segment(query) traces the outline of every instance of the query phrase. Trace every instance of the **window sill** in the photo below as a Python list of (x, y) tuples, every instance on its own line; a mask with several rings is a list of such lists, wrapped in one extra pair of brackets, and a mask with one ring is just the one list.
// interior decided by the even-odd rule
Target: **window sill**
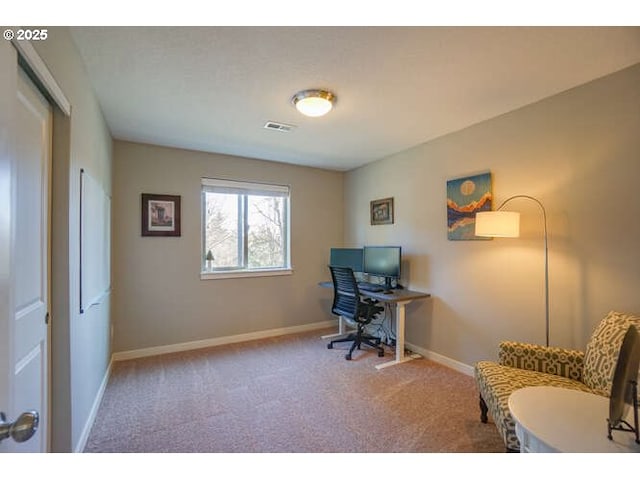
[(290, 275), (294, 272), (291, 268), (280, 268), (278, 269), (252, 270), (229, 271), (211, 272), (201, 272), (200, 277), (201, 280), (212, 280), (237, 278), (261, 277)]

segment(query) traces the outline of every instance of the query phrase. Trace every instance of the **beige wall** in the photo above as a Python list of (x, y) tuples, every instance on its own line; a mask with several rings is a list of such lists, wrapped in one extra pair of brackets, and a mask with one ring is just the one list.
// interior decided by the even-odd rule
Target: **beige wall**
[[(440, 138), (349, 173), (345, 180), (345, 242), (353, 244), (401, 244), (407, 261), (403, 279), (413, 288), (431, 292), (433, 299), (408, 308), (407, 340), (421, 348), (470, 365), (480, 359), (495, 358), (498, 341), (505, 339), (544, 343), (543, 250), (541, 214), (533, 202), (513, 201), (508, 206), (522, 212), (522, 238), (485, 241), (448, 241), (446, 226), (446, 180), (490, 170), (493, 175), (494, 208), (511, 195), (526, 194), (539, 198), (545, 204), (549, 218), (551, 344), (583, 349), (595, 324), (611, 309), (640, 312), (640, 234), (638, 190), (640, 170), (640, 64), (518, 110)], [(396, 216), (395, 225), (369, 226), (368, 217), (370, 199), (395, 197)]]
[(106, 192), (111, 192), (111, 137), (80, 57), (66, 27), (49, 28), (49, 35), (46, 41), (32, 43), (72, 105), (71, 117), (67, 117), (58, 110), (54, 112), (53, 166), (52, 193), (52, 389), (52, 450), (59, 452), (68, 452), (82, 448), (90, 426), (97, 397), (108, 369), (110, 358), (110, 303), (108, 294), (101, 304), (89, 309), (83, 314), (79, 314), (79, 172), (82, 167), (101, 183)]
[[(114, 145), (113, 240), (112, 244), (114, 351), (119, 352), (277, 329), (330, 320), (330, 292), (321, 292), (317, 282), (329, 278), (326, 266), (330, 247), (342, 244), (343, 235), (343, 174), (315, 169), (243, 158), (116, 141)], [(291, 233), (293, 274), (288, 276), (211, 280), (200, 280), (201, 217), (200, 194), (200, 177), (217, 177), (291, 185)], [(140, 197), (141, 193), (182, 195), (182, 237), (140, 237)]]
[[(640, 178), (640, 65), (626, 70), (511, 113), (430, 142), (347, 174), (226, 156), (120, 142), (114, 146), (113, 221), (113, 351), (121, 351), (300, 325), (329, 319), (329, 294), (318, 289), (317, 280), (328, 278), (325, 265), (331, 245), (401, 244), (405, 255), (405, 284), (433, 293), (433, 299), (408, 307), (408, 340), (424, 348), (467, 364), (494, 356), (498, 341), (504, 338), (536, 342), (543, 341), (542, 248), (540, 218), (535, 208), (525, 203), (512, 205), (523, 212), (523, 239), (482, 242), (453, 242), (446, 240), (446, 179), (488, 170), (493, 173), (496, 204), (513, 194), (531, 194), (543, 200), (549, 212), (552, 344), (583, 348), (594, 325), (611, 308), (639, 312), (640, 269), (637, 183)], [(111, 139), (84, 68), (67, 29), (53, 27), (47, 40), (34, 45), (73, 105), (72, 117), (66, 120), (56, 113), (54, 154), (53, 323), (53, 449), (71, 451), (81, 441), (109, 361), (109, 301), (82, 316), (78, 312), (78, 174), (84, 167), (111, 192)], [(206, 281), (199, 280), (200, 220), (199, 177), (217, 176), (292, 184), (292, 257), (294, 272), (292, 276)], [(180, 194), (183, 199), (182, 238), (141, 238), (140, 233), (140, 196), (142, 192)], [(395, 196), (396, 224), (388, 226), (369, 227), (369, 200)]]

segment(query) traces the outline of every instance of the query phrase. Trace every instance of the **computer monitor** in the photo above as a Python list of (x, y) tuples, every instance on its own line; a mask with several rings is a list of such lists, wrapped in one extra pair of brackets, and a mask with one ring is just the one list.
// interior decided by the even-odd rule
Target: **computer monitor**
[(333, 266), (350, 267), (355, 272), (363, 272), (363, 248), (331, 248), (330, 255), (329, 265)]
[(397, 246), (365, 246), (363, 250), (363, 272), (367, 274), (385, 278), (385, 286), (388, 290), (392, 288), (392, 279), (398, 280), (400, 278), (401, 256), (401, 247)]

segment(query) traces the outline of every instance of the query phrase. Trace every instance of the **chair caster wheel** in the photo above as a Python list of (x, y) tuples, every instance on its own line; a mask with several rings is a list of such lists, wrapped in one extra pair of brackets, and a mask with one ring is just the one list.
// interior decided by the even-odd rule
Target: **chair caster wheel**
[(345, 357), (346, 360), (352, 360), (352, 358), (351, 354), (346, 354)]
[(333, 349), (333, 345), (330, 343), (328, 344), (327, 345), (327, 349)]

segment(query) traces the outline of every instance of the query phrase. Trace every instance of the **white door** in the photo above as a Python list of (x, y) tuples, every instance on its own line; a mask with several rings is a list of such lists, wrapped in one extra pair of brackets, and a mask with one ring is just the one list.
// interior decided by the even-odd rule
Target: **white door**
[[(48, 448), (48, 363), (49, 324), (48, 320), (49, 298), (49, 204), (52, 125), (51, 107), (15, 62), (12, 69), (16, 74), (13, 110), (9, 128), (9, 148), (3, 148), (12, 158), (10, 180), (10, 221), (1, 225), (10, 229), (8, 244), (9, 261), (0, 265), (8, 270), (5, 297), (9, 306), (7, 322), (0, 322), (0, 335), (6, 339), (1, 342), (4, 368), (0, 380), (0, 409), (4, 414), (5, 420), (0, 419), (0, 438), (5, 437), (0, 444), (0, 452), (46, 452)], [(36, 416), (38, 425), (34, 435), (25, 440)], [(3, 55), (3, 68), (8, 57)]]

